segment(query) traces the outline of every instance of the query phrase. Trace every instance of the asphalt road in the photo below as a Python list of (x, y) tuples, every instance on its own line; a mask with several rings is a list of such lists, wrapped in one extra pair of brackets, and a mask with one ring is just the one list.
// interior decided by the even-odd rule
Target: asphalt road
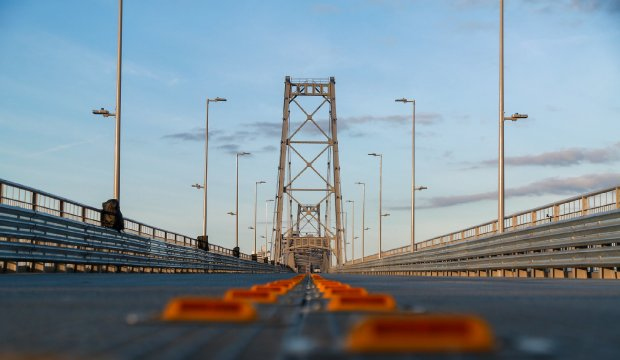
[[(335, 314), (324, 311), (324, 302), (307, 282), (280, 299), (278, 305), (259, 306), (260, 319), (249, 325), (218, 325), (163, 323), (156, 318), (170, 298), (181, 295), (221, 295), (229, 288), (244, 287), (294, 276), (290, 274), (267, 275), (229, 274), (2, 274), (0, 278), (0, 358), (105, 359), (239, 359), (369, 358), (347, 354), (343, 349), (343, 340), (350, 327), (360, 318), (361, 314)], [(400, 310), (413, 312), (478, 314), (489, 322), (497, 339), (497, 351), (483, 356), (459, 355), (439, 356), (415, 355), (411, 358), (490, 359), (620, 359), (620, 282), (610, 280), (460, 278), (378, 277), (348, 275), (323, 275), (352, 285), (364, 287), (371, 292), (388, 293), (394, 296)]]

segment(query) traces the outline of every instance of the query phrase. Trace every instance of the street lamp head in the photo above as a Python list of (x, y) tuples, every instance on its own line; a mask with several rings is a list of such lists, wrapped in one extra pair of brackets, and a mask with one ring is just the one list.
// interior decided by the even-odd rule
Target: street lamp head
[(252, 153), (246, 152), (238, 152), (237, 155), (238, 156), (250, 155)]
[(384, 217), (390, 216), (390, 213), (386, 213), (384, 214), (380, 215)]
[(361, 182), (355, 182), (355, 184), (360, 185), (365, 185), (365, 183)]
[(346, 203), (354, 203), (354, 201), (352, 200), (346, 200)]
[(523, 114), (515, 113), (511, 116), (515, 119), (523, 119), (528, 118), (528, 115), (527, 114)]
[(370, 153), (367, 155), (371, 156), (375, 156), (376, 157), (381, 156), (381, 154), (374, 153)]
[(105, 117), (114, 116), (116, 115), (113, 113), (111, 113), (107, 110), (103, 108), (98, 109), (92, 110), (92, 113), (96, 115), (101, 115)]
[(226, 98), (216, 97), (216, 98), (211, 101), (217, 102), (221, 102), (226, 101), (228, 100)]
[(366, 230), (365, 231), (372, 229), (369, 227), (367, 227), (362, 230)]
[(272, 199), (268, 199), (270, 200), (266, 200), (266, 202), (273, 202), (276, 200)]
[(267, 182), (263, 181), (259, 181), (255, 183), (258, 185), (259, 184), (264, 184)]
[(428, 189), (428, 187), (424, 186), (420, 186), (418, 187), (417, 187), (414, 189), (419, 191)]
[(197, 189), (201, 189), (205, 187), (204, 186), (197, 183), (190, 186), (193, 187)]
[(231, 211), (232, 212), (228, 212), (227, 214), (233, 216), (237, 215), (235, 213)]

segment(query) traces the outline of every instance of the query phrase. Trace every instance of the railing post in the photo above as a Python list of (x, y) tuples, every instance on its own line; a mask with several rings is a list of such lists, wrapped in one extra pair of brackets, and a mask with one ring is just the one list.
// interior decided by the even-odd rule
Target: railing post
[(4, 185), (1, 181), (0, 184), (0, 204), (4, 203), (3, 202), (4, 196)]
[(515, 215), (513, 215), (511, 221), (511, 226), (513, 230), (516, 230), (517, 228), (517, 216)]
[(581, 198), (581, 216), (583, 216), (587, 215), (588, 207), (589, 209), (588, 198), (585, 196)]
[(37, 211), (37, 206), (38, 194), (36, 192), (32, 191), (32, 202), (31, 200), (32, 209), (33, 211)]
[[(86, 208), (83, 206), (81, 206), (81, 214), (82, 222), (86, 222)], [(101, 220), (100, 218), (100, 222), (101, 224)]]
[(535, 210), (531, 212), (531, 220), (530, 222), (531, 226), (535, 226), (537, 221), (537, 213)]
[(559, 220), (559, 216), (560, 216), (559, 212), (560, 210), (560, 206), (557, 204), (556, 203), (553, 207), (553, 216), (552, 218), (554, 222), (560, 221)]
[(65, 207), (64, 201), (63, 200), (59, 200), (59, 213), (60, 217), (64, 217)]

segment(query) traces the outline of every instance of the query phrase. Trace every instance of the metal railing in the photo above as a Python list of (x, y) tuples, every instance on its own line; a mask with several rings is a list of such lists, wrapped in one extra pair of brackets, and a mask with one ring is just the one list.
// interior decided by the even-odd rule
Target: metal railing
[(531, 227), (456, 243), (451, 243), (441, 247), (428, 248), (422, 251), (349, 264), (335, 270), (339, 272), (369, 274), (450, 276), (487, 276), (581, 278), (591, 277), (595, 278), (620, 279), (620, 208), (604, 212), (600, 212), (585, 216), (576, 217)]
[[(510, 215), (504, 219), (505, 228), (506, 232), (529, 228), (536, 226), (589, 215), (606, 212), (616, 209), (620, 209), (620, 186), (601, 190), (573, 197), (546, 205)], [(414, 251), (445, 246), (492, 235), (497, 233), (497, 219), (482, 224), (436, 237), (431, 239), (416, 243)], [(381, 252), (381, 257), (387, 257), (399, 255), (411, 252), (411, 245), (405, 246)], [(377, 254), (364, 257), (365, 261), (377, 258)]]
[[(83, 229), (90, 231), (101, 226), (101, 210), (90, 206), (19, 184), (2, 179), (0, 179), (0, 208), (3, 214), (14, 208), (29, 210), (38, 215), (48, 215), (47, 222), (55, 217), (72, 222), (71, 226), (66, 224), (61, 226), (75, 227), (75, 223), (81, 223), (92, 226)], [(182, 248), (195, 249), (197, 245), (196, 239), (180, 234), (152, 226), (133, 220), (125, 218), (124, 223), (125, 227), (124, 234), (118, 236), (130, 238), (134, 236), (144, 243), (175, 245)], [(233, 250), (209, 243), (209, 253), (223, 255), (227, 257), (233, 257)], [(251, 262), (252, 256), (241, 253), (239, 259)], [(3, 237), (8, 238), (0, 234), (0, 243)], [(26, 225), (21, 223), (22, 228)], [(3, 228), (1, 230), (8, 230)]]

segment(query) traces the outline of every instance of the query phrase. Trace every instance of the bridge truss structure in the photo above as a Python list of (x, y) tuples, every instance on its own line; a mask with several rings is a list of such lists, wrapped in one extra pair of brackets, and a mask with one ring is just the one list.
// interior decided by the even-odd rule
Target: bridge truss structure
[(284, 99), (275, 216), (274, 232), (275, 244), (275, 259), (301, 271), (318, 268), (327, 272), (334, 260), (338, 266), (343, 264), (342, 251), (343, 239), (342, 202), (337, 130), (335, 79), (293, 79), (287, 76), (285, 80)]

